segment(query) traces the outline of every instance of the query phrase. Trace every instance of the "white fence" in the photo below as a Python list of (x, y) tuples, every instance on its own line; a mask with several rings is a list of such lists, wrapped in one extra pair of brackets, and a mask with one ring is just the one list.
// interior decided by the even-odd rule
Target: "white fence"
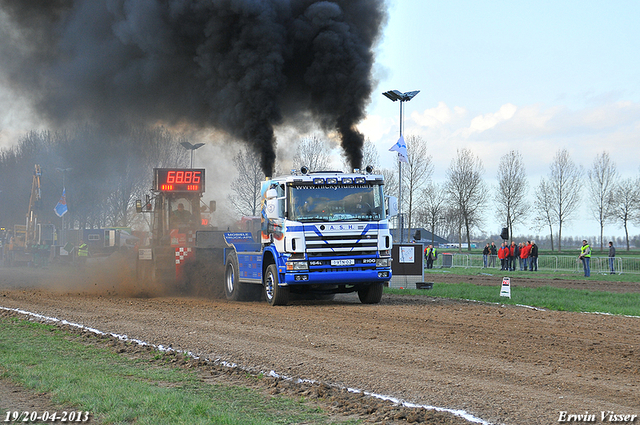
[[(563, 256), (543, 255), (538, 257), (538, 270), (543, 271), (557, 271), (583, 273), (583, 263), (574, 256)], [(438, 258), (434, 263), (434, 268), (451, 267), (478, 268), (484, 268), (483, 255), (477, 254), (444, 254), (440, 253)], [(614, 258), (614, 269), (616, 274), (640, 274), (640, 257), (628, 257), (620, 256)], [(592, 256), (590, 263), (591, 273), (599, 273), (606, 274), (610, 272), (609, 265), (609, 258)], [(493, 264), (489, 261), (490, 266), (487, 270), (495, 269), (500, 270), (500, 259), (496, 258)], [(520, 270), (520, 263), (516, 259), (516, 271)]]

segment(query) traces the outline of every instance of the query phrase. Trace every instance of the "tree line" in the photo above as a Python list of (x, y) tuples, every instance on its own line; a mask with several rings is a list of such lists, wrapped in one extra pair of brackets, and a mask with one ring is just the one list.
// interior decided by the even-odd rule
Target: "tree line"
[(29, 205), (35, 164), (41, 165), (41, 201), (35, 206), (40, 223), (52, 223), (59, 227), (60, 219), (54, 212), (54, 207), (61, 198), (64, 183), (68, 210), (64, 216), (65, 228), (95, 228), (115, 226), (130, 226), (135, 216), (134, 201), (144, 196), (151, 189), (154, 167), (188, 166), (188, 152), (178, 144), (185, 139), (173, 135), (162, 127), (150, 128), (127, 125), (83, 125), (64, 131), (32, 131), (23, 136), (14, 147), (0, 150), (0, 225), (10, 227), (14, 224), (24, 224)]
[[(605, 225), (616, 225), (624, 228), (627, 250), (631, 244), (628, 229), (631, 224), (640, 225), (640, 176), (622, 179), (607, 151), (600, 153), (586, 171), (574, 163), (566, 149), (558, 150), (546, 175), (534, 189), (533, 209), (526, 196), (530, 189), (522, 155), (515, 149), (500, 157), (495, 186), (486, 184), (483, 162), (470, 149), (458, 149), (445, 173), (446, 178), (441, 184), (433, 181), (433, 162), (426, 140), (420, 136), (406, 136), (408, 162), (402, 165), (402, 202), (405, 229), (424, 228), (449, 240), (470, 244), (474, 235), (483, 234), (487, 221), (497, 219), (509, 229), (509, 235), (519, 225), (534, 231), (546, 230), (552, 250), (561, 251), (565, 239), (562, 232), (568, 221), (576, 218), (596, 220), (600, 226), (600, 245), (603, 250)], [(59, 223), (53, 209), (62, 194), (64, 180), (69, 208), (64, 225), (74, 228), (90, 228), (110, 226), (130, 226), (139, 215), (135, 214), (134, 201), (143, 197), (151, 189), (152, 169), (156, 167), (188, 167), (188, 152), (179, 145), (186, 139), (161, 127), (151, 128), (126, 125), (85, 125), (62, 131), (32, 131), (23, 136), (15, 147), (0, 150), (0, 226), (25, 223), (35, 163), (42, 167), (40, 223)], [(257, 216), (260, 208), (260, 186), (265, 177), (256, 153), (246, 146), (232, 158), (238, 174), (230, 184), (229, 204), (238, 216)], [(326, 140), (316, 136), (307, 136), (298, 141), (293, 157), (293, 168), (298, 169), (304, 164), (312, 170), (326, 170), (332, 161), (332, 149)], [(391, 169), (380, 169), (378, 151), (368, 139), (363, 148), (363, 164), (372, 166), (385, 176), (386, 194), (397, 195), (399, 187), (397, 163)], [(349, 171), (348, 161), (343, 157), (342, 170)], [(276, 174), (285, 173), (276, 166)]]

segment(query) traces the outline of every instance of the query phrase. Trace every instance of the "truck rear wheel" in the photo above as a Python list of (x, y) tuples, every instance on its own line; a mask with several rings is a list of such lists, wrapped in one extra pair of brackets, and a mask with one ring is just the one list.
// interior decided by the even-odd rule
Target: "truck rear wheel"
[(225, 279), (224, 283), (225, 291), (225, 295), (228, 300), (238, 301), (242, 301), (239, 279), (239, 272), (237, 256), (235, 252), (231, 252), (227, 257), (226, 261), (225, 270)]
[(261, 294), (261, 290), (260, 285), (247, 284), (239, 282), (239, 269), (237, 255), (235, 252), (230, 252), (227, 257), (225, 268), (225, 276), (224, 283), (225, 295), (228, 300), (239, 301), (253, 301), (259, 299)]
[(362, 287), (363, 288), (358, 289), (358, 296), (360, 300), (363, 304), (376, 304), (380, 302), (382, 297), (383, 291), (383, 282), (375, 282)]
[(272, 306), (288, 304), (289, 300), (290, 292), (288, 287), (283, 287), (278, 285), (279, 281), (277, 266), (274, 264), (270, 264), (267, 268), (264, 277), (264, 289), (266, 301)]

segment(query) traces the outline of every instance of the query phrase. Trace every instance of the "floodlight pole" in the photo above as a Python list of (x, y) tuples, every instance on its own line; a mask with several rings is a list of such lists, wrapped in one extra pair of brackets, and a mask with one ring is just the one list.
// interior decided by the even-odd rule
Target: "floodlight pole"
[[(398, 164), (399, 186), (399, 195), (398, 204), (400, 239), (400, 243), (403, 243), (404, 237), (404, 217), (402, 211), (402, 162), (398, 154)], [(403, 129), (404, 123), (403, 118), (404, 100), (400, 99), (400, 111), (399, 132), (399, 136), (401, 140), (403, 136)]]
[(184, 148), (191, 151), (190, 162), (190, 168), (193, 169), (193, 155), (195, 150), (203, 146), (205, 144), (203, 143), (196, 143), (195, 145), (190, 143), (186, 141), (180, 143)]
[[(404, 116), (403, 112), (404, 108), (404, 102), (408, 102), (420, 92), (418, 91), (414, 91), (402, 93), (397, 90), (393, 90), (383, 93), (386, 97), (393, 101), (400, 101), (400, 111), (399, 134), (401, 140), (403, 136), (404, 120)], [(398, 221), (400, 233), (400, 243), (402, 243), (404, 238), (404, 223), (402, 211), (402, 162), (400, 159), (400, 155), (398, 155), (398, 168), (399, 180), (398, 184), (399, 188), (398, 193)]]

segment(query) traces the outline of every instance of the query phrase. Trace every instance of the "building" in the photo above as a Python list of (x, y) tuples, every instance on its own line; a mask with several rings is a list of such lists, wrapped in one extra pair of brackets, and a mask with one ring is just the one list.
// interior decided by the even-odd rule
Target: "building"
[[(417, 243), (421, 243), (425, 245), (433, 244), (436, 248), (450, 243), (449, 241), (443, 238), (433, 234), (433, 238), (431, 232), (423, 228), (412, 228), (409, 234), (409, 242), (415, 241)], [(399, 243), (400, 239), (400, 234), (399, 229), (395, 228), (396, 229), (390, 229), (393, 239), (394, 243)], [(414, 239), (418, 231), (420, 234), (420, 239)], [(407, 228), (404, 231), (405, 241), (407, 238)]]

